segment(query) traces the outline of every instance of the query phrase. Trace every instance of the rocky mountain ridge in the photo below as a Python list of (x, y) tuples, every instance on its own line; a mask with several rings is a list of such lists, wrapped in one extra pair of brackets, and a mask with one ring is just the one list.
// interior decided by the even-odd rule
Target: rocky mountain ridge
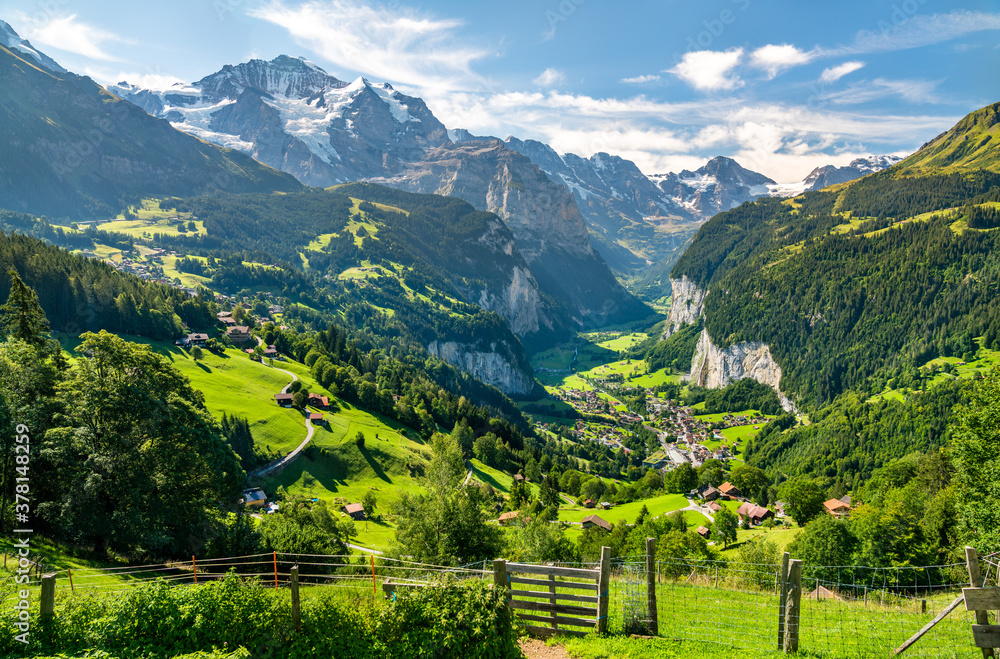
[[(719, 212), (776, 191), (773, 180), (746, 169), (728, 157), (715, 158), (697, 170), (646, 177), (632, 161), (602, 152), (587, 158), (558, 152), (540, 141), (476, 136), (463, 129), (447, 130), (421, 99), (404, 95), (387, 84), (373, 84), (362, 77), (348, 84), (307, 60), (281, 55), (270, 61), (256, 60), (228, 66), (196, 82), (158, 91), (142, 89), (124, 82), (110, 86), (109, 90), (202, 139), (242, 151), (271, 166), (290, 173), (307, 185), (326, 186), (355, 180), (377, 180), (406, 189), (454, 194), (484, 209), (484, 196), (497, 197), (497, 190), (476, 189), (458, 169), (479, 166), (464, 161), (463, 149), (451, 149), (468, 142), (499, 142), (505, 148), (524, 155), (554, 183), (568, 191), (586, 225), (569, 240), (578, 242), (587, 236), (606, 263), (622, 274), (633, 274), (665, 259), (672, 261), (703, 222)], [(510, 202), (496, 204), (505, 220), (514, 225), (537, 225), (538, 217), (518, 216)], [(549, 193), (525, 188), (517, 197)], [(558, 223), (547, 227), (554, 237), (565, 226)], [(487, 178), (503, 180), (503, 172)]]
[[(110, 90), (143, 105), (145, 109), (206, 140), (226, 144), (292, 174), (307, 185), (324, 186), (356, 180), (375, 182), (409, 191), (457, 196), (480, 210), (496, 212), (510, 228), (532, 274), (549, 303), (521, 316), (554, 318), (564, 328), (588, 328), (641, 317), (649, 311), (620, 285), (590, 245), (587, 227), (574, 200), (564, 187), (554, 183), (533, 163), (497, 140), (454, 144), (447, 131), (421, 100), (401, 94), (387, 84), (375, 85), (361, 77), (348, 85), (304, 59), (280, 56), (269, 62), (258, 60), (226, 68), (189, 85), (178, 85), (158, 93), (121, 83)], [(539, 331), (536, 321), (518, 322), (519, 330)]]
[(830, 165), (816, 168), (804, 179), (804, 191), (819, 190), (828, 186), (847, 182), (875, 172), (880, 171), (902, 161), (902, 157), (891, 155), (883, 155), (855, 159), (846, 166), (838, 167)]

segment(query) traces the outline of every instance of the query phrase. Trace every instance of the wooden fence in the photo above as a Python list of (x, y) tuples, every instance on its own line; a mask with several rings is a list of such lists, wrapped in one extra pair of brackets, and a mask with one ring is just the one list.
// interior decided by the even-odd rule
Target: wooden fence
[(1000, 589), (984, 587), (979, 561), (976, 549), (967, 546), (966, 551), (971, 588), (963, 589), (963, 596), (967, 611), (975, 611), (976, 624), (972, 625), (973, 640), (976, 646), (982, 649), (983, 658), (994, 657), (996, 649), (1000, 648), (1000, 624), (994, 625), (989, 625), (989, 611), (997, 611), (1000, 617)]
[(509, 562), (501, 559), (494, 561), (494, 577), (497, 587), (508, 589), (509, 605), (521, 620), (530, 623), (544, 623), (548, 626), (533, 624), (524, 626), (527, 631), (537, 636), (550, 636), (556, 634), (584, 636), (593, 630), (603, 634), (607, 629), (610, 568), (610, 548), (603, 547), (598, 569), (588, 569), (533, 565)]

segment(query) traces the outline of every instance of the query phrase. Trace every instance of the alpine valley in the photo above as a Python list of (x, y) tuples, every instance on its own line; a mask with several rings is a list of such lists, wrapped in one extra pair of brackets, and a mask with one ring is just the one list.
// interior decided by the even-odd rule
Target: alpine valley
[[(785, 548), (809, 569), (845, 564), (889, 569), (921, 567), (932, 597), (963, 564), (965, 545), (1000, 551), (1000, 102), (974, 111), (907, 157), (869, 154), (843, 166), (818, 166), (803, 181), (778, 182), (724, 155), (705, 160), (701, 168), (646, 174), (633, 162), (612, 153), (563, 154), (539, 140), (476, 134), (443, 124), (423, 100), (362, 77), (345, 82), (301, 56), (231, 64), (190, 83), (150, 90), (128, 82), (104, 86), (66, 69), (0, 21), (0, 534), (9, 554), (25, 464), (14, 449), (30, 435), (32, 532), (38, 532), (40, 563), (67, 571), (155, 563), (181, 581), (214, 572), (203, 561), (265, 556), (277, 603), (278, 557), (336, 557), (303, 579), (360, 578), (370, 598), (377, 561), (427, 567), (479, 566), (502, 555), (516, 563), (595, 564), (609, 547), (613, 558), (639, 556), (656, 537), (657, 559), (691, 580), (690, 562), (777, 564)], [(406, 635), (430, 621), (395, 623), (409, 596), (352, 612), (358, 629), (397, 649), (421, 645)], [(91, 615), (108, 620), (75, 603), (59, 610), (57, 633), (45, 637), (44, 656), (103, 651), (95, 625), (71, 648), (66, 629)], [(252, 652), (218, 655), (221, 644), (176, 644), (214, 658), (265, 655), (260, 639)], [(120, 656), (168, 656), (118, 638)], [(20, 652), (9, 631), (0, 631), (0, 655)], [(346, 645), (312, 645), (304, 657), (339, 653)], [(506, 612), (507, 600), (483, 586), (482, 598)], [(467, 616), (435, 610), (435, 618), (466, 626)], [(101, 588), (123, 580), (108, 571)]]

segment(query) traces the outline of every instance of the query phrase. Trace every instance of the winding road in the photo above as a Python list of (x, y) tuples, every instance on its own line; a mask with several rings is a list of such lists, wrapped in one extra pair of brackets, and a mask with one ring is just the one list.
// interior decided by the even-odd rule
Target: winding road
[[(304, 421), (307, 432), (306, 436), (302, 443), (290, 453), (281, 458), (250, 473), (247, 478), (259, 478), (264, 477), (273, 472), (283, 468), (295, 460), (310, 442), (315, 430), (308, 418), (307, 413), (304, 419)], [(287, 393), (292, 383), (298, 380), (297, 375), (289, 371), (272, 366), (269, 367), (286, 374), (292, 378), (290, 382), (281, 390), (281, 393)], [(261, 342), (260, 337), (254, 337), (260, 346)]]

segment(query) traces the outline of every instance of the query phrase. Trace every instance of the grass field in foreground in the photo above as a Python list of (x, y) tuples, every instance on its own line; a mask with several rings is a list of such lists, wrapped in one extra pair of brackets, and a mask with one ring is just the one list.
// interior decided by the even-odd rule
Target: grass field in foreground
[[(657, 584), (659, 638), (651, 639), (618, 635), (559, 640), (554, 642), (563, 645), (570, 657), (582, 659), (685, 659), (720, 658), (747, 659), (788, 657), (777, 650), (778, 596), (772, 592), (742, 592), (731, 585), (717, 588), (670, 582)], [(819, 601), (802, 598), (798, 656), (834, 659), (885, 657), (935, 616), (957, 593), (944, 593), (941, 600), (930, 601), (926, 614), (916, 613), (916, 603), (911, 599), (888, 605), (826, 599)], [(914, 656), (971, 659), (983, 656), (972, 642), (970, 613), (962, 611), (952, 613), (913, 647)], [(623, 584), (612, 581), (609, 629), (618, 634), (623, 626), (623, 600), (629, 595)]]

